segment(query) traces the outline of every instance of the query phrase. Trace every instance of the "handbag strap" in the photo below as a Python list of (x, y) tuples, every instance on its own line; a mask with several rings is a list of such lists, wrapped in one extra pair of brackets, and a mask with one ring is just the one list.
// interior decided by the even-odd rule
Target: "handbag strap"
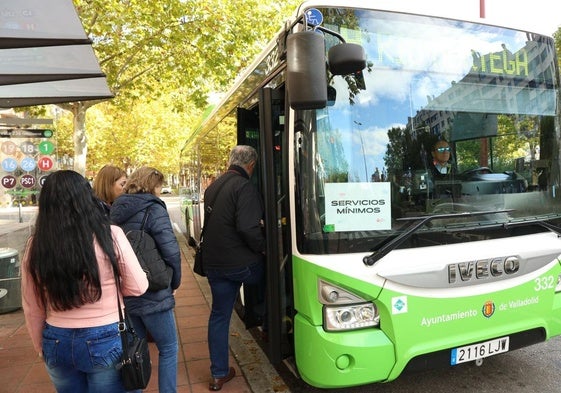
[(141, 224), (140, 229), (140, 237), (143, 238), (145, 232), (144, 230), (145, 224), (147, 220), (148, 215), (150, 208), (150, 206), (146, 208)]
[(150, 205), (149, 207), (147, 207), (142, 221), (141, 224), (140, 230), (143, 231), (145, 224), (147, 220), (148, 214), (150, 209)]
[(200, 242), (202, 242), (204, 231), (205, 228), (207, 223), (209, 222), (210, 218), (213, 208), (214, 203), (222, 188), (228, 181), (232, 179), (235, 175), (227, 177), (225, 180), (222, 181), (213, 197), (211, 202), (209, 205), (205, 206), (205, 211), (207, 214), (205, 218), (205, 224), (201, 230), (200, 238)]
[(134, 336), (136, 334), (131, 325), (127, 315), (123, 311), (121, 306), (120, 297), (120, 281), (116, 270), (113, 265), (113, 269), (117, 293), (117, 298), (119, 319), (118, 328), (119, 333), (121, 340), (122, 345), (123, 353), (128, 353), (129, 342), (128, 341), (125, 333), (128, 328)]

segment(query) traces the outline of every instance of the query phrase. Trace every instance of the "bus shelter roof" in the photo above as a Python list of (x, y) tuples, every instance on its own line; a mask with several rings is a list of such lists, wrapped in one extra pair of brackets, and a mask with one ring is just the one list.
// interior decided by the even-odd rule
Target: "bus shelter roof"
[(80, 101), (107, 99), (113, 97), (95, 54), (71, 0), (8, 0), (0, 13), (0, 107), (6, 108)]
[(104, 76), (99, 78), (91, 78), (75, 79), (23, 84), (0, 86), (0, 108), (11, 108), (27, 106), (64, 103), (80, 101), (101, 100), (113, 97), (113, 95), (107, 86)]

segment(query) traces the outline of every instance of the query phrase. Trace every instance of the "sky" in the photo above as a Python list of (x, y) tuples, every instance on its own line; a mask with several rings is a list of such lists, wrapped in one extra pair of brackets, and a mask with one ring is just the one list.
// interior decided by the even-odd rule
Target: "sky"
[[(534, 32), (552, 35), (561, 25), (561, 3), (557, 0), (482, 0), (485, 4), (485, 19), (492, 20), (498, 24), (508, 25), (515, 24)], [(480, 0), (393, 0), (393, 5), (402, 4), (413, 8), (420, 12), (425, 12), (430, 13), (434, 10), (451, 9), (455, 16), (459, 18), (463, 16), (467, 18), (478, 18), (480, 14)]]
[(526, 25), (536, 30), (543, 30), (551, 36), (561, 24), (561, 5), (558, 1), (552, 0), (533, 0), (529, 1), (515, 0), (485, 0), (486, 15), (489, 17), (494, 17)]
[[(434, 50), (435, 56), (418, 56), (417, 53), (430, 54), (433, 48), (416, 45), (415, 35), (406, 38), (406, 34), (400, 36), (400, 40), (384, 50), (389, 59), (393, 57), (415, 65), (414, 69), (425, 69), (428, 65), (423, 62), (427, 61), (449, 72), (438, 79), (439, 74), (427, 75), (412, 75), (412, 79), (408, 79), (405, 73), (390, 72), (382, 78), (365, 79), (370, 88), (358, 98), (359, 102), (372, 106), (365, 107), (350, 116), (341, 115), (339, 120), (336, 114), (330, 117), (331, 125), (340, 130), (347, 130), (353, 126), (348, 120), (356, 120), (358, 132), (348, 134), (342, 144), (353, 147), (346, 150), (348, 163), (355, 178), (366, 182), (375, 168), (385, 168), (383, 159), (388, 141), (387, 130), (393, 127), (404, 127), (408, 115), (412, 116), (427, 103), (427, 97), (437, 95), (449, 87), (450, 77), (456, 73), (460, 79), (472, 60), (469, 54), (471, 48), (476, 47), (484, 53), (492, 52), (497, 43), (483, 33), (482, 37), (461, 35), (454, 31), (442, 28), (438, 33), (448, 38), (453, 35), (454, 39), (444, 40), (440, 46)], [(431, 14), (447, 16), (458, 19), (474, 20), (499, 26), (516, 27), (533, 32), (552, 35), (561, 24), (561, 12), (552, 12), (551, 2), (555, 2), (554, 7), (561, 9), (561, 2), (557, 0), (532, 0), (517, 8), (522, 0), (485, 0), (485, 19), (480, 19), (480, 0), (374, 0), (382, 9), (387, 3), (390, 8), (402, 9), (406, 12)], [(524, 38), (517, 35), (518, 42), (506, 42), (511, 49), (524, 44)], [(423, 33), (416, 27), (416, 34), (432, 34), (436, 36), (437, 32), (427, 27)], [(403, 97), (409, 97), (411, 114), (406, 113), (408, 108), (403, 103)], [(444, 52), (452, 54), (448, 57), (440, 55)], [(462, 57), (464, 53), (468, 53), (468, 59)], [(376, 58), (371, 52), (369, 57)], [(384, 71), (378, 70), (378, 75)], [(460, 58), (465, 62), (458, 62)], [(397, 23), (395, 29), (399, 28)]]

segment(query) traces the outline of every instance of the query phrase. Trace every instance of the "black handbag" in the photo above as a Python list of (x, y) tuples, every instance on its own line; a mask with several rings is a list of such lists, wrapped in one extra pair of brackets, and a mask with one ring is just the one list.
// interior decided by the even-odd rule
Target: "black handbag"
[[(194, 262), (193, 271), (197, 274), (204, 277), (206, 274), (204, 271), (203, 263), (202, 250), (202, 242), (200, 242), (196, 247), (194, 257)], [(202, 238), (202, 233), (201, 236)]]
[(156, 244), (154, 240), (144, 229), (147, 217), (149, 213), (149, 209), (147, 209), (144, 215), (140, 230), (131, 230), (125, 233), (139, 261), (142, 268), (145, 272), (147, 276), (149, 284), (148, 291), (158, 291), (166, 288), (170, 285), (173, 273), (171, 266), (167, 265), (161, 256)]
[(117, 275), (115, 273), (115, 277), (117, 288), (117, 294), (119, 317), (119, 322), (118, 326), (122, 344), (122, 350), (121, 361), (117, 364), (116, 369), (119, 370), (124, 388), (128, 391), (130, 390), (145, 389), (149, 382), (151, 374), (151, 363), (148, 345), (146, 338), (140, 338), (136, 333), (125, 310), (123, 317), (123, 312), (120, 301), (119, 292), (120, 287)]
[[(199, 242), (195, 249), (194, 260), (193, 272), (201, 276), (207, 276), (204, 270), (202, 245), (203, 241), (204, 229), (205, 227), (203, 226), (201, 233)], [(205, 219), (205, 223), (209, 222), (213, 204), (221, 189), (233, 176), (222, 181), (217, 190), (211, 202), (205, 206), (205, 213), (206, 211)]]

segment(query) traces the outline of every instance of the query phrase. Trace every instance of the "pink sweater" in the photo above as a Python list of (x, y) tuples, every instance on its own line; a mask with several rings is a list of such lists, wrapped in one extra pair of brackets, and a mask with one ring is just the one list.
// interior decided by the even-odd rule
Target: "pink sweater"
[[(88, 303), (78, 308), (66, 311), (55, 311), (51, 309), (46, 310), (42, 307), (40, 299), (36, 297), (34, 284), (28, 271), (30, 241), (28, 241), (22, 262), (22, 302), (27, 328), (31, 337), (34, 348), (38, 353), (42, 353), (42, 333), (45, 321), (53, 326), (64, 328), (79, 328), (101, 326), (119, 321), (117, 298), (117, 291), (111, 265), (97, 242), (95, 242), (95, 249), (98, 260), (102, 294), (100, 299), (94, 303)], [(121, 277), (121, 284), (122, 294), (126, 296), (140, 296), (148, 289), (148, 281), (145, 273), (142, 269), (124, 233), (120, 227), (111, 225), (111, 229), (113, 238), (118, 246), (117, 254)], [(123, 301), (121, 297), (121, 304), (123, 307)]]

